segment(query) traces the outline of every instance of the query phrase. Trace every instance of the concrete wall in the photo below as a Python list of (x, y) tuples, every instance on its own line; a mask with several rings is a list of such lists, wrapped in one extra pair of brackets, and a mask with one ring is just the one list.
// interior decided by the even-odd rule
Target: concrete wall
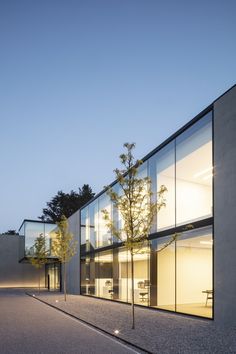
[[(19, 263), (20, 254), (20, 250), (24, 244), (24, 237), (16, 235), (0, 235), (0, 287), (38, 287), (38, 271), (32, 265), (24, 263)], [(45, 284), (45, 273), (44, 267), (40, 270), (41, 280), (41, 284), (44, 288)]]
[(218, 324), (225, 325), (236, 325), (236, 230), (236, 87), (235, 87), (215, 102), (214, 107), (214, 162), (215, 166), (214, 173), (214, 233), (215, 237), (214, 246), (214, 261), (215, 265), (214, 269), (215, 307), (215, 320)]
[[(70, 232), (71, 232), (75, 235), (74, 236), (77, 241), (77, 252), (76, 254), (67, 265), (67, 292), (71, 294), (79, 294), (80, 292), (80, 250), (79, 229), (80, 224), (79, 215), (79, 211), (78, 211), (74, 214), (68, 219)], [(62, 279), (63, 277), (63, 269), (62, 271)], [(62, 280), (62, 284), (63, 286), (63, 282)]]

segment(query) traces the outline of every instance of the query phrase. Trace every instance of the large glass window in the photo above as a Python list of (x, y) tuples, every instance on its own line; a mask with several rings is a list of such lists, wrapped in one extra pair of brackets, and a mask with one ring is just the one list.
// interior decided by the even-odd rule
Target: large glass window
[(86, 247), (87, 242), (86, 231), (86, 226), (88, 215), (88, 208), (83, 208), (81, 212), (81, 217), (80, 234), (80, 239), (81, 249), (80, 247), (81, 253), (84, 253), (87, 249), (87, 245)]
[(175, 310), (175, 244), (173, 243), (167, 247), (166, 246), (169, 240), (169, 236), (157, 241), (157, 306), (160, 308), (170, 310)]
[(34, 253), (34, 245), (36, 238), (40, 236), (41, 234), (44, 235), (44, 223), (28, 222), (29, 221), (25, 222), (25, 255), (28, 256), (32, 256)]
[(45, 267), (46, 279), (46, 287), (51, 291), (59, 290), (60, 288), (60, 264), (58, 263), (54, 263), (50, 264), (47, 264)]
[(98, 212), (96, 214), (98, 218), (98, 230), (97, 247), (102, 247), (107, 246), (112, 244), (112, 237), (110, 231), (107, 227), (107, 221), (104, 220), (104, 215), (102, 211), (102, 210), (106, 209), (111, 217), (112, 213), (112, 210), (110, 198), (105, 194), (100, 197), (99, 198), (98, 203), (99, 207)]
[(45, 237), (46, 244), (46, 248), (49, 252), (49, 257), (53, 257), (52, 248), (51, 248), (53, 240), (56, 236), (56, 225), (52, 223), (43, 222), (35, 221), (31, 221), (25, 220), (20, 230), (20, 235), (25, 237), (25, 246), (24, 255), (22, 251), (21, 252), (21, 256), (33, 256), (34, 254), (34, 244), (37, 238), (42, 235)]
[(118, 261), (119, 267), (118, 271), (119, 277), (119, 293), (118, 291), (119, 296), (119, 300), (127, 302), (128, 296), (128, 254), (127, 249), (123, 248), (120, 248), (119, 250), (118, 257)]
[(170, 143), (151, 158), (149, 170), (150, 170), (150, 176), (152, 181), (152, 185), (154, 196), (158, 196), (157, 194), (163, 184), (167, 188), (167, 192), (165, 194), (165, 198), (166, 206), (164, 207), (158, 212), (157, 217), (154, 221), (155, 225), (157, 222), (157, 226), (153, 228), (152, 232), (158, 231), (175, 226), (175, 142)]
[(94, 296), (98, 296), (99, 292), (98, 285), (98, 255), (96, 258), (93, 252), (91, 254), (84, 256), (83, 254), (81, 257), (80, 271), (81, 279), (81, 294)]
[[(145, 246), (134, 255), (134, 300), (136, 304), (148, 305), (152, 307), (211, 318), (212, 314), (213, 293), (212, 274), (212, 227), (193, 229), (179, 234), (175, 242), (171, 242), (173, 229), (178, 226), (191, 224), (197, 221), (212, 217), (212, 113), (210, 112), (147, 160), (139, 169), (138, 177), (150, 176), (152, 181), (153, 199), (157, 201), (159, 188), (163, 185), (168, 189), (165, 196), (166, 205), (155, 216), (151, 233), (159, 232), (158, 238), (150, 240), (150, 245)], [(86, 250), (94, 251), (81, 259), (81, 291), (87, 294), (120, 301), (131, 302), (131, 257), (129, 251), (122, 246), (116, 248), (108, 247), (121, 241), (110, 234), (101, 210), (106, 209), (117, 227), (122, 228), (123, 223), (121, 213), (113, 207), (108, 196), (104, 193), (95, 201), (90, 204), (87, 211), (83, 209), (81, 216), (81, 237), (82, 243), (89, 239), (90, 247)], [(117, 183), (113, 188), (117, 193), (123, 193)], [(106, 247), (111, 249), (100, 252), (94, 248)]]
[(45, 222), (45, 232), (46, 246), (49, 251), (49, 256), (52, 257), (56, 255), (54, 254), (53, 253), (52, 248), (53, 242), (56, 238), (57, 234), (56, 235), (56, 230), (57, 228), (55, 224), (46, 224)]
[[(134, 301), (136, 304), (149, 305), (149, 295), (150, 283), (149, 278), (150, 280), (149, 273), (149, 253), (150, 253), (148, 244), (147, 246), (143, 246), (142, 250), (136, 251), (133, 258), (134, 262)], [(131, 302), (132, 290), (131, 264), (131, 256), (129, 251), (127, 256), (128, 264), (128, 301)]]
[(113, 257), (112, 250), (101, 252), (99, 254), (98, 268), (99, 267), (98, 273), (99, 275), (99, 296), (104, 298), (113, 299), (114, 292), (113, 285)]
[(87, 268), (89, 267), (89, 264), (86, 264), (86, 258), (83, 254), (80, 259), (80, 290), (82, 295), (88, 295), (88, 289), (87, 284), (89, 283), (90, 277), (89, 272), (87, 272)]
[(92, 251), (95, 249), (96, 245), (96, 240), (98, 233), (98, 222), (97, 224), (98, 219), (94, 216), (98, 214), (98, 200), (96, 200), (90, 204), (89, 207), (89, 212), (88, 210), (89, 215), (88, 220), (89, 218), (88, 227), (88, 232), (89, 246), (89, 250)]
[(212, 117), (211, 112), (182, 134), (176, 139), (176, 219), (176, 224), (179, 225), (198, 220), (204, 218), (212, 216)]
[(212, 317), (212, 302), (213, 294), (212, 273), (213, 272), (212, 265), (212, 228), (209, 227), (204, 228), (183, 233), (177, 240), (176, 259), (176, 302), (176, 311), (207, 317)]

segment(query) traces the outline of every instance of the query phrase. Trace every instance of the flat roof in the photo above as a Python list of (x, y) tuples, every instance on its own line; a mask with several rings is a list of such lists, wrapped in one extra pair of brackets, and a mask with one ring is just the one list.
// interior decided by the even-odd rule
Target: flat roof
[(36, 223), (49, 224), (54, 225), (52, 224), (56, 225), (56, 223), (48, 221), (35, 220), (31, 219), (24, 219), (20, 226), (18, 230), (19, 231), (25, 222), (31, 222)]

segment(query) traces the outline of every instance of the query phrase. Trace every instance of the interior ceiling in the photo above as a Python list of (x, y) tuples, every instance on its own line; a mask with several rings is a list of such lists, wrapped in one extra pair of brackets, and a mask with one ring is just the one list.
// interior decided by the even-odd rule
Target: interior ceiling
[[(211, 171), (212, 163), (211, 159), (212, 153), (212, 144), (213, 143), (209, 142), (202, 146), (176, 163), (176, 171), (177, 179), (185, 180), (193, 183), (197, 183), (208, 186), (211, 186), (212, 178), (204, 178), (208, 176), (213, 172)], [(166, 169), (162, 171), (161, 175), (166, 177), (173, 178), (173, 166), (171, 166)], [(202, 172), (204, 173), (199, 176), (195, 175)], [(206, 169), (208, 171), (204, 172)]]
[[(179, 239), (177, 242), (177, 247), (192, 248), (211, 249), (212, 247), (212, 235), (209, 233), (210, 234), (206, 234), (189, 238), (183, 239)], [(101, 263), (112, 262), (112, 255), (103, 255), (99, 257), (95, 257), (95, 261)], [(134, 256), (134, 260), (137, 261), (145, 260), (146, 261), (149, 256), (148, 251), (145, 253), (137, 254)], [(130, 256), (127, 257), (127, 251), (120, 251), (119, 254), (119, 262), (126, 262), (128, 257), (128, 260), (130, 260)], [(159, 244), (160, 249), (164, 245), (160, 244)]]
[(207, 234), (207, 235), (200, 236), (186, 239), (182, 240), (179, 240), (177, 243), (178, 247), (197, 248), (211, 248), (212, 246), (212, 236), (211, 234)]

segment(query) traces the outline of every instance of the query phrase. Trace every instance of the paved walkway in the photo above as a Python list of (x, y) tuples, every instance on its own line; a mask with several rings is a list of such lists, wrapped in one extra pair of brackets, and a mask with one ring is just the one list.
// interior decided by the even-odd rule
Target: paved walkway
[(26, 295), (23, 290), (0, 289), (0, 354), (48, 354), (52, 353), (57, 354), (84, 354), (109, 353), (125, 354), (138, 353), (136, 351), (115, 340), (110, 337), (103, 334), (56, 310)]
[(143, 308), (138, 307), (135, 309), (136, 317), (136, 329), (132, 331), (131, 327), (130, 306), (125, 304), (108, 301), (84, 296), (73, 295), (69, 295), (66, 304), (63, 300), (63, 295), (59, 293), (51, 293), (45, 292), (40, 295), (40, 299), (49, 303), (77, 317), (93, 324), (111, 333), (116, 329), (120, 331), (119, 336), (153, 353), (167, 354), (202, 354), (215, 353), (225, 354), (236, 353), (236, 328), (217, 328), (214, 321), (201, 319)]

